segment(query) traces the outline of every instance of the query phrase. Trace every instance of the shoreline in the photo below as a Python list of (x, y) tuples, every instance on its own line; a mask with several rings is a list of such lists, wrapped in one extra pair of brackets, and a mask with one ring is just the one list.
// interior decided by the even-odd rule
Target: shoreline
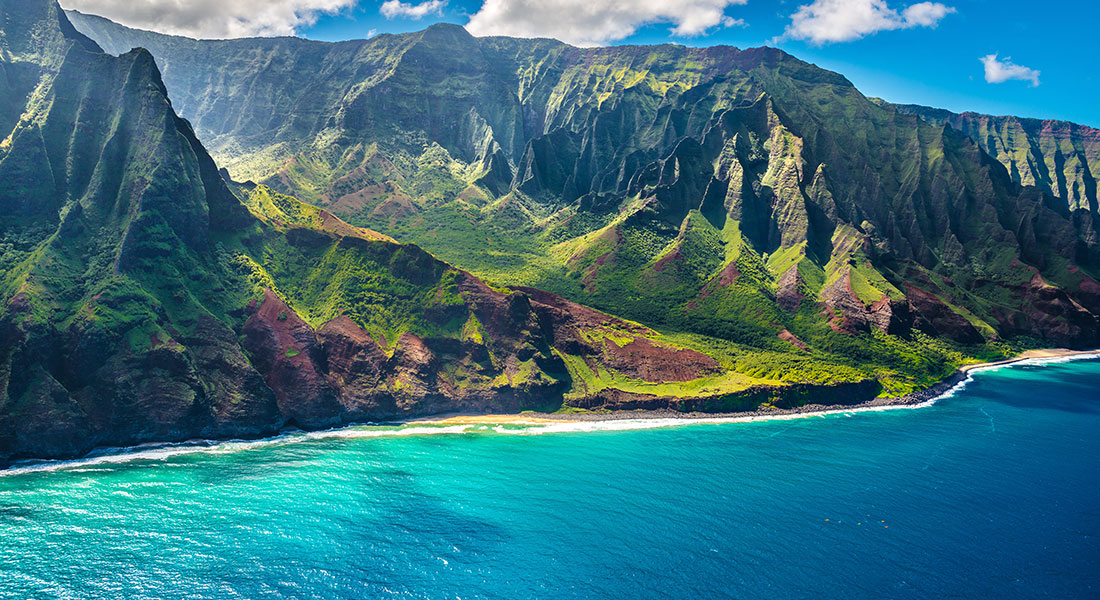
[(897, 397), (877, 398), (855, 404), (824, 405), (810, 404), (788, 409), (773, 409), (720, 413), (698, 412), (681, 412), (670, 410), (643, 410), (573, 413), (466, 414), (454, 413), (402, 421), (409, 425), (545, 425), (575, 422), (593, 422), (639, 420), (662, 420), (692, 422), (739, 422), (821, 416), (841, 413), (920, 408), (931, 404), (970, 379), (971, 373), (1031, 361), (1042, 362), (1100, 357), (1100, 350), (1073, 350), (1062, 348), (1028, 350), (1012, 358), (991, 362), (962, 365), (951, 375), (930, 387)]
[[(644, 410), (591, 413), (446, 414), (412, 419), (366, 423), (353, 423), (330, 429), (308, 431), (286, 430), (273, 435), (244, 439), (196, 439), (176, 442), (148, 443), (123, 447), (100, 448), (80, 457), (57, 459), (24, 459), (0, 466), (0, 477), (25, 473), (48, 471), (105, 463), (121, 463), (144, 459), (157, 460), (180, 454), (208, 451), (233, 451), (235, 447), (247, 448), (283, 442), (339, 437), (349, 438), (451, 433), (464, 433), (471, 430), (483, 430), (485, 426), (534, 426), (525, 433), (553, 433), (645, 429), (696, 424), (717, 424), (799, 419), (849, 413), (923, 408), (932, 405), (939, 399), (968, 382), (974, 372), (1031, 361), (1035, 364), (1100, 358), (1100, 350), (1075, 351), (1066, 349), (1030, 350), (1010, 359), (961, 366), (955, 373), (929, 388), (895, 398), (875, 398), (861, 403), (846, 405), (807, 404), (793, 409), (776, 409), (721, 413), (685, 412)], [(393, 430), (381, 431), (372, 429), (384, 426), (397, 427)]]
[(1031, 360), (1046, 361), (1095, 355), (1100, 356), (1100, 349), (1088, 350), (1073, 350), (1062, 348), (1054, 348), (1052, 349), (1038, 349), (1028, 350), (1012, 358), (991, 362), (966, 365), (959, 367), (959, 371), (965, 373), (978, 370), (998, 367)]

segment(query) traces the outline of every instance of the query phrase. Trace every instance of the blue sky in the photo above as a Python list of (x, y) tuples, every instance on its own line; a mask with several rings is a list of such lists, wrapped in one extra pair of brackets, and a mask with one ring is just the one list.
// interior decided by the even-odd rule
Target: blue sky
[[(950, 109), (1070, 120), (1100, 128), (1100, 80), (1094, 70), (1100, 56), (1094, 37), (1100, 20), (1100, 2), (1055, 0), (1040, 3), (1022, 0), (940, 0), (933, 2), (882, 0), (406, 0), (184, 0), (61, 0), (64, 6), (107, 16), (129, 25), (201, 37), (237, 37), (242, 35), (291, 33), (312, 39), (332, 41), (367, 37), (375, 33), (415, 31), (440, 21), (463, 25), (477, 33), (557, 37), (584, 44), (646, 44), (672, 42), (689, 45), (777, 46), (798, 57), (846, 75), (863, 93), (902, 103), (918, 103)], [(983, 56), (991, 67), (988, 78)]]

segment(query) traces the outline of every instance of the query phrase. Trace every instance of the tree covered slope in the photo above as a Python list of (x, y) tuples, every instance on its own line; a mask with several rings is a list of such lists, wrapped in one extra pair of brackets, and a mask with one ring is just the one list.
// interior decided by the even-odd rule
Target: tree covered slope
[(499, 283), (535, 285), (666, 330), (707, 335), (769, 349), (822, 351), (868, 361), (888, 354), (903, 362), (916, 332), (966, 345), (1013, 340), (1034, 344), (1088, 345), (1097, 339), (1100, 292), (1090, 147), (1067, 140), (1051, 157), (1053, 142), (1036, 143), (1046, 179), (1023, 176), (972, 127), (949, 127), (870, 100), (843, 78), (774, 49), (647, 47), (576, 48), (551, 40), (473, 38), (457, 26), (438, 25), (421, 32), (333, 44), (293, 39), (198, 41), (130, 30), (96, 17), (80, 16), (76, 25), (117, 52), (139, 42), (162, 57), (170, 93), (232, 173), (308, 199), (356, 223), (417, 243), (443, 258)]
[(72, 456), (101, 445), (264, 434), (290, 426), (312, 428), (451, 411), (504, 411), (636, 407), (682, 410), (736, 410), (768, 403), (791, 407), (815, 399), (856, 403), (882, 391), (871, 370), (854, 368), (838, 357), (797, 357), (795, 361), (814, 367), (812, 375), (761, 370), (762, 356), (716, 340), (673, 337), (534, 289), (497, 289), (414, 246), (345, 222), (332, 213), (255, 183), (234, 183), (221, 174), (188, 123), (176, 115), (152, 55), (143, 49), (112, 57), (75, 29), (52, 0), (0, 0), (0, 104), (4, 136), (0, 146), (0, 464), (19, 457)]

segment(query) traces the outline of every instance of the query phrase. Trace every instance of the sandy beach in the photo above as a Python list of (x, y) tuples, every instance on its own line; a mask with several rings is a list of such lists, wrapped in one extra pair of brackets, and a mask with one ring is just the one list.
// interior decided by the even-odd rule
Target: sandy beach
[(653, 419), (740, 421), (818, 416), (833, 413), (889, 410), (893, 408), (914, 408), (928, 405), (967, 379), (970, 373), (979, 370), (1004, 366), (1031, 360), (1053, 360), (1083, 356), (1100, 355), (1100, 350), (1074, 350), (1062, 348), (1028, 350), (1015, 357), (999, 361), (968, 364), (959, 367), (955, 374), (928, 388), (904, 396), (888, 398), (877, 398), (857, 404), (847, 405), (832, 405), (810, 404), (790, 409), (780, 409), (776, 408), (729, 413), (680, 412), (669, 410), (641, 410), (558, 414), (544, 413), (500, 414), (454, 414), (411, 420), (409, 424), (454, 425), (500, 424), (521, 425), (543, 425), (566, 422), (578, 422)]
[[(402, 421), (406, 425), (428, 425), (427, 429), (405, 428), (380, 432), (360, 430), (355, 425), (328, 430), (305, 433), (301, 439), (316, 439), (329, 436), (344, 437), (395, 435), (419, 435), (429, 433), (461, 433), (467, 428), (482, 425), (505, 425), (528, 426), (544, 432), (580, 432), (602, 430), (627, 430), (693, 424), (712, 424), (810, 418), (836, 414), (922, 408), (930, 405), (969, 378), (969, 374), (977, 370), (999, 367), (1030, 360), (1041, 362), (1100, 356), (1100, 350), (1079, 351), (1064, 349), (1044, 349), (1025, 352), (1011, 359), (962, 366), (950, 377), (926, 389), (900, 397), (872, 399), (858, 404), (840, 405), (809, 404), (789, 409), (773, 408), (730, 413), (679, 412), (669, 410), (644, 410), (555, 414), (529, 412), (514, 414), (443, 414)], [(93, 456), (69, 460), (34, 461), (35, 464), (18, 466), (14, 469), (0, 469), (0, 476), (31, 471), (51, 471), (76, 465), (124, 462), (145, 458), (157, 458), (200, 451), (227, 443), (249, 448), (282, 441), (282, 435), (277, 437), (230, 441), (194, 440), (190, 442), (136, 446), (127, 449), (119, 448)], [(122, 450), (140, 450), (127, 453)]]
[(560, 415), (560, 417), (533, 416), (528, 414), (455, 414), (410, 421), (409, 424), (455, 425), (480, 424), (507, 424), (530, 425), (557, 423), (568, 419), (569, 415)]
[(1011, 364), (1028, 360), (1039, 360), (1065, 358), (1077, 356), (1100, 354), (1100, 349), (1094, 350), (1073, 350), (1062, 348), (1056, 348), (1052, 349), (1044, 349), (1028, 350), (1013, 358), (999, 361), (984, 363), (979, 363), (960, 366), (959, 371), (966, 373), (974, 370), (1000, 366)]

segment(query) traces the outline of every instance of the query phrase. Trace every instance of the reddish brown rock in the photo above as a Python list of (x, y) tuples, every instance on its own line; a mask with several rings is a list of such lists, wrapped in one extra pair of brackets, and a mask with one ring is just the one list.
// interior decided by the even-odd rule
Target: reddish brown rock
[(335, 392), (323, 376), (323, 352), (315, 332), (271, 290), (265, 290), (263, 302), (243, 327), (244, 347), (251, 354), (253, 364), (275, 394), (279, 409), (289, 423), (305, 427), (317, 427), (336, 424), (343, 420), (341, 406), (337, 403)]
[(719, 284), (726, 287), (732, 286), (736, 280), (740, 276), (740, 272), (734, 262), (731, 262), (725, 266), (719, 274), (718, 279)]
[(321, 340), (328, 369), (328, 380), (331, 386), (338, 391), (339, 401), (347, 413), (362, 418), (396, 414), (396, 405), (385, 387), (388, 356), (371, 336), (346, 316), (340, 316), (323, 325), (318, 333)]
[(776, 301), (781, 310), (788, 312), (793, 312), (797, 311), (804, 296), (801, 291), (802, 281), (796, 265), (788, 269), (779, 279), (777, 283), (777, 288)]
[(871, 321), (867, 308), (859, 299), (852, 290), (849, 275), (846, 273), (821, 291), (821, 300), (829, 311), (839, 314), (829, 322), (835, 331), (847, 333), (856, 333), (869, 330)]
[(953, 310), (933, 294), (929, 292), (912, 285), (906, 285), (906, 294), (911, 305), (919, 317), (918, 326), (933, 335), (942, 335), (962, 343), (980, 343), (984, 339), (978, 330), (964, 317)]
[(652, 382), (679, 382), (690, 381), (718, 371), (720, 366), (713, 358), (690, 349), (679, 349), (655, 343), (645, 338), (637, 338), (621, 347), (610, 339), (604, 341), (603, 363), (631, 378)]
[(1100, 333), (1100, 324), (1095, 316), (1074, 300), (1063, 290), (1044, 281), (1040, 274), (1036, 273), (1027, 286), (1022, 290), (1025, 321), (1028, 333), (1037, 337), (1041, 336), (1060, 345), (1073, 346), (1083, 339), (1095, 339)]
[(809, 350), (807, 345), (803, 341), (786, 329), (783, 329), (778, 335), (779, 338), (790, 343), (805, 352)]
[(850, 267), (845, 267), (845, 273), (821, 292), (821, 300), (830, 311), (839, 312), (839, 317), (830, 322), (835, 332), (856, 333), (869, 331), (873, 328), (892, 334), (901, 334), (908, 331), (912, 323), (912, 317), (907, 302), (891, 300), (884, 295), (868, 307), (857, 296), (851, 286)]

